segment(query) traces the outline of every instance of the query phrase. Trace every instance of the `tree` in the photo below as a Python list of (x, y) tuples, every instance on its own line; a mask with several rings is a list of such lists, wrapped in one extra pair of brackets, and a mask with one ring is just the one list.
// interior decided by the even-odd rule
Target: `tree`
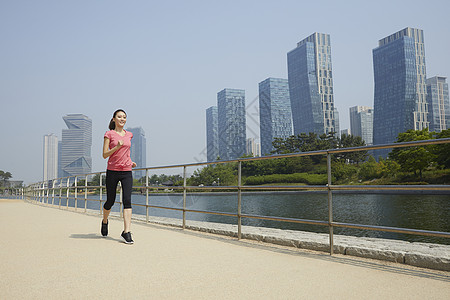
[(160, 181), (160, 180), (158, 176), (159, 175), (153, 174), (149, 179), (149, 183), (151, 184), (155, 184)]
[[(438, 145), (434, 145), (433, 152), (436, 156), (436, 161), (438, 165), (444, 168), (450, 168), (450, 144), (442, 144)], [(439, 139), (442, 138), (450, 138), (450, 129), (447, 129), (443, 131), (439, 133), (435, 136)]]
[(5, 172), (1, 170), (0, 171), (0, 177), (2, 181), (2, 185), (5, 186), (6, 186), (6, 181), (8, 181), (11, 177), (12, 179), (12, 174), (9, 172)]
[[(343, 134), (338, 140), (338, 148), (344, 148), (359, 147), (364, 146), (366, 145), (364, 141), (360, 136), (349, 135)], [(355, 152), (341, 153), (336, 154), (336, 158), (351, 162), (352, 163), (360, 163), (365, 161), (368, 155), (367, 151), (353, 151)]]
[(275, 138), (272, 144), (275, 149), (271, 153), (282, 154), (301, 152), (306, 152), (320, 150), (331, 149), (336, 148), (337, 144), (337, 139), (335, 138), (333, 133), (327, 134), (318, 135), (315, 133), (310, 132), (309, 134), (303, 133), (297, 135), (293, 135), (286, 138)]
[(396, 176), (401, 169), (401, 166), (394, 160), (390, 159), (386, 159), (380, 158), (379, 163), (379, 168), (381, 171), (381, 175), (386, 178), (391, 177), (391, 178)]
[[(92, 178), (92, 179), (89, 183), (88, 181), (88, 185), (97, 186), (101, 185), (100, 184), (100, 174), (95, 174)], [(102, 180), (102, 185), (105, 186), (106, 180), (106, 176), (104, 175), (103, 174), (101, 178)]]
[(200, 185), (210, 186), (214, 183), (220, 181), (220, 185), (227, 186), (237, 185), (237, 163), (228, 163), (226, 164), (221, 164), (209, 165), (199, 170), (194, 171), (194, 173), (189, 179), (189, 185), (193, 186)]
[[(416, 176), (418, 171), (420, 179), (422, 179), (422, 173), (426, 168), (430, 167), (436, 156), (432, 153), (433, 147), (427, 146), (413, 146), (415, 147), (396, 148), (391, 151), (388, 158), (395, 161), (401, 166), (402, 170), (409, 172), (413, 172)], [(409, 130), (403, 133), (399, 133), (397, 143), (402, 142), (425, 140), (433, 139), (433, 134), (428, 131), (428, 128), (421, 130)]]
[(359, 172), (359, 177), (363, 180), (369, 180), (379, 178), (382, 176), (381, 168), (379, 164), (378, 164), (373, 156), (370, 156), (368, 160), (361, 165)]
[(332, 166), (332, 170), (333, 182), (338, 183), (347, 182), (351, 180), (356, 179), (355, 176), (357, 174), (358, 170), (358, 166), (356, 165), (351, 164), (347, 164), (343, 162), (334, 162)]
[[(310, 132), (309, 134), (303, 133), (285, 138), (275, 138), (272, 144), (274, 149), (271, 153), (282, 154), (301, 152), (306, 152), (342, 148), (356, 147), (365, 146), (365, 143), (360, 136), (344, 135), (340, 138), (336, 138), (333, 132), (326, 134), (316, 135), (318, 134)], [(359, 163), (365, 161), (367, 157), (367, 151), (354, 151), (356, 152), (345, 153), (341, 153), (334, 155), (334, 159), (348, 161), (354, 163)], [(313, 163), (319, 163), (323, 161), (324, 156), (311, 156), (310, 158)]]

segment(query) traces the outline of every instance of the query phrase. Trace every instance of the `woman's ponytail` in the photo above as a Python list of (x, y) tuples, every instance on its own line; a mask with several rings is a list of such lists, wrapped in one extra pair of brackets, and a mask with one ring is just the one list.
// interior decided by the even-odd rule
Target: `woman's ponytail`
[(115, 123), (113, 119), (112, 118), (109, 124), (109, 128), (110, 130), (114, 130), (115, 128)]

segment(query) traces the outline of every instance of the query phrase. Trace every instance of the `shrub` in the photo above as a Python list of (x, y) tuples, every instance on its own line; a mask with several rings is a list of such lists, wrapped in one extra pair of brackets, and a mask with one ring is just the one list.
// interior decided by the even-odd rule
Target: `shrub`
[(258, 185), (276, 183), (302, 183), (310, 185), (322, 185), (327, 183), (327, 174), (319, 174), (297, 173), (292, 174), (275, 174), (260, 176), (250, 176), (245, 179), (245, 185)]

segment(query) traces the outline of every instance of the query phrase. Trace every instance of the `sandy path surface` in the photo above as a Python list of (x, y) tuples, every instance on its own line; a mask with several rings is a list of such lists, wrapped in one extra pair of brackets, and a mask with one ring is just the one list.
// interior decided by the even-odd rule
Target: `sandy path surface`
[(135, 245), (125, 245), (120, 239), (123, 223), (119, 218), (110, 218), (109, 237), (103, 238), (100, 234), (100, 217), (12, 200), (0, 200), (0, 299), (96, 299), (100, 298), (127, 299), (319, 299), (450, 299), (450, 273), (416, 268), (403, 265), (317, 253), (218, 236), (135, 222), (131, 225)]

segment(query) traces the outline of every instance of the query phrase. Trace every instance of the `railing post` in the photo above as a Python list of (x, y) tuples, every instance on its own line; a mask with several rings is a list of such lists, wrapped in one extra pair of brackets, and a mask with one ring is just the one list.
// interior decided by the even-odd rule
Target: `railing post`
[(328, 185), (327, 183), (328, 191), (328, 208), (329, 228), (329, 237), (330, 251), (330, 255), (333, 255), (334, 251), (333, 230), (332, 222), (333, 222), (332, 198), (332, 194), (331, 185), (332, 184), (331, 179), (331, 155), (328, 151), (327, 154), (327, 171)]
[(77, 199), (78, 201), (77, 196), (77, 179), (78, 179), (76, 175), (75, 178), (75, 200), (74, 207), (76, 212), (77, 210)]
[(149, 211), (148, 206), (149, 203), (148, 199), (149, 201), (148, 186), (149, 183), (148, 178), (148, 169), (146, 169), (146, 184), (145, 182), (146, 190), (146, 221), (148, 224), (149, 220)]
[(86, 214), (87, 210), (87, 191), (88, 181), (88, 177), (86, 174), (85, 179), (85, 204), (84, 211)]
[(42, 185), (42, 192), (41, 196), (42, 195), (41, 201), (44, 205), (45, 203), (45, 182), (43, 182)]
[(45, 198), (46, 204), (49, 204), (49, 189), (48, 182), (46, 182), (48, 183), (44, 182), (44, 190), (46, 186), (46, 191), (45, 195), (46, 194)]
[(186, 175), (186, 166), (184, 166), (183, 169), (183, 229), (187, 228), (186, 227), (186, 184), (187, 180)]
[(52, 205), (54, 205), (54, 193), (55, 183), (55, 179), (53, 179), (52, 182)]
[(69, 201), (70, 187), (69, 189), (70, 183), (70, 177), (67, 178), (66, 193), (66, 206), (67, 210), (69, 206)]
[(242, 167), (242, 163), (240, 160), (238, 163), (238, 237), (239, 241), (241, 239), (242, 229), (242, 221), (241, 212), (242, 198), (241, 181), (242, 177), (241, 176)]
[(61, 178), (59, 183), (60, 187), (59, 198), (59, 208), (61, 208), (62, 192), (62, 178)]

